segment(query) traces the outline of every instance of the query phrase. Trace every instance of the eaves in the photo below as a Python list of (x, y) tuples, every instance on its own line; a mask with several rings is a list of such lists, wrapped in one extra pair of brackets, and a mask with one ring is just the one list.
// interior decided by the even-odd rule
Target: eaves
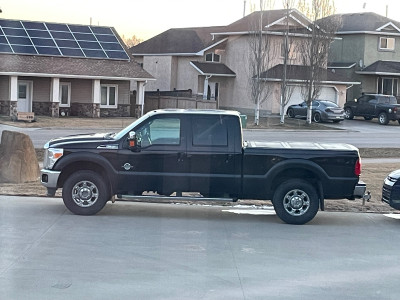
[(391, 76), (400, 76), (400, 71), (399, 73), (383, 72), (364, 71), (357, 71), (354, 73), (364, 75), (374, 75)]
[[(328, 84), (347, 85), (357, 85), (362, 83), (360, 82), (350, 82), (332, 81), (321, 81), (320, 84)], [(284, 80), (277, 78), (276, 78), (262, 78), (259, 80), (263, 81), (280, 82)], [(291, 79), (287, 79), (288, 82), (293, 83), (306, 83), (307, 81), (308, 80)]]
[(379, 35), (396, 36), (400, 36), (400, 32), (396, 33), (385, 32), (367, 31), (340, 31), (335, 33), (338, 35), (346, 35), (363, 34)]
[(13, 72), (0, 72), (0, 75), (13, 76), (39, 77), (61, 78), (87, 79), (114, 80), (123, 81), (127, 80), (144, 81), (152, 81), (157, 80), (154, 78), (145, 78), (127, 77), (105, 76), (80, 75), (66, 74), (62, 74), (40, 73), (35, 73)]

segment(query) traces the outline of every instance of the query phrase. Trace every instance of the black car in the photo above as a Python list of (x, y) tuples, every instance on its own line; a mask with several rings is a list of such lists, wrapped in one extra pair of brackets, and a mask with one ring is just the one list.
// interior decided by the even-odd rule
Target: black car
[[(312, 103), (312, 121), (317, 123), (325, 121), (329, 121), (338, 122), (343, 121), (345, 117), (344, 110), (334, 103), (330, 101), (324, 100), (313, 100)], [(307, 106), (306, 102), (299, 103), (301, 104), (292, 105), (288, 107), (287, 112), (288, 117), (293, 118), (306, 118), (307, 114)]]
[(397, 100), (395, 96), (376, 94), (365, 94), (360, 97), (352, 101), (347, 101), (344, 106), (346, 119), (352, 119), (356, 116), (364, 117), (365, 120), (370, 120), (374, 118), (378, 118), (379, 124), (383, 125), (387, 125), (391, 120), (400, 122), (400, 105)]
[(388, 175), (384, 181), (382, 192), (382, 201), (383, 201), (389, 204), (392, 208), (396, 209), (400, 209), (400, 169), (395, 171), (394, 171)]

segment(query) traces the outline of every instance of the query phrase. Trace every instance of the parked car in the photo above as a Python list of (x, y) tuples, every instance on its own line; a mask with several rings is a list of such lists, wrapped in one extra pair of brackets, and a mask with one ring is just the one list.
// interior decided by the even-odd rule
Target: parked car
[[(312, 103), (312, 121), (316, 122), (316, 123), (328, 121), (338, 122), (343, 121), (345, 117), (344, 110), (337, 105), (333, 102), (325, 100), (313, 100)], [(307, 118), (307, 106), (306, 102), (302, 102), (302, 103), (294, 105), (288, 106), (287, 113), (288, 117), (293, 118)]]
[(390, 120), (395, 121), (397, 120), (400, 125), (400, 104), (398, 104), (396, 97), (388, 95), (374, 94), (365, 94), (360, 97), (352, 101), (348, 101), (344, 106), (345, 114), (346, 119), (352, 119), (356, 116), (362, 116), (366, 120), (370, 120), (374, 118), (378, 118), (379, 124), (383, 125), (387, 125)]
[(400, 210), (400, 169), (395, 171), (394, 171), (388, 175), (384, 181), (382, 191), (382, 201), (383, 201), (389, 204), (392, 208)]

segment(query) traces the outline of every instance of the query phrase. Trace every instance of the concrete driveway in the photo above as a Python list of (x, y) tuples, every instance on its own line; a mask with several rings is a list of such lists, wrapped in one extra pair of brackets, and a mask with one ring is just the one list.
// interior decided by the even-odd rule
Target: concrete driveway
[(0, 299), (53, 299), (283, 299), (397, 299), (400, 292), (400, 269), (397, 264), (400, 258), (399, 220), (376, 214), (320, 212), (310, 224), (301, 226), (284, 225), (270, 209), (209, 207), (165, 204), (125, 203), (108, 204), (99, 215), (87, 217), (73, 215), (67, 211), (60, 198), (44, 198), (0, 196)]

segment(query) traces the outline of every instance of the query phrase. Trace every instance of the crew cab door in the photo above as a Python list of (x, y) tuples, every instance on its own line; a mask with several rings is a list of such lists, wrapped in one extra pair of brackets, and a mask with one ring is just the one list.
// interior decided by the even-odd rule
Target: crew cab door
[(140, 147), (138, 147), (137, 152), (129, 150), (127, 142), (123, 145), (119, 155), (120, 163), (120, 185), (119, 190), (125, 191), (134, 194), (140, 194), (144, 191), (153, 191), (167, 195), (177, 191), (186, 191), (189, 185), (189, 180), (187, 176), (188, 168), (188, 162), (186, 159), (186, 141), (185, 137), (186, 119), (179, 115), (166, 114), (168, 115), (156, 115), (148, 119), (134, 129)]
[[(222, 115), (193, 115), (191, 119), (190, 129), (191, 133), (188, 142), (187, 154), (189, 165), (190, 191), (200, 192), (204, 197), (234, 197), (240, 194), (241, 188), (241, 159), (242, 155), (241, 148), (241, 134), (238, 122), (234, 123), (235, 119), (231, 117)], [(240, 144), (240, 149), (234, 146)]]
[(375, 108), (377, 103), (377, 99), (370, 95), (365, 95), (361, 97), (360, 97), (358, 101), (357, 110), (356, 114), (358, 115), (365, 116), (373, 116), (375, 113)]

